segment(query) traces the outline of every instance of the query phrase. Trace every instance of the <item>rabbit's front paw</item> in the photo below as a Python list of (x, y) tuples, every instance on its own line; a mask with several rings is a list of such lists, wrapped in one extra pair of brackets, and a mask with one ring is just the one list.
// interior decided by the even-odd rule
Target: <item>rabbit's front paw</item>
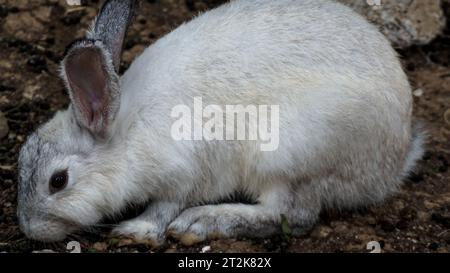
[(133, 219), (120, 223), (117, 227), (112, 230), (112, 236), (120, 236), (130, 238), (139, 243), (143, 243), (148, 244), (154, 247), (160, 247), (164, 242), (164, 231), (159, 228), (157, 224), (152, 222), (139, 219)]
[(225, 237), (229, 237), (223, 232), (228, 229), (224, 226), (219, 227), (218, 225), (221, 220), (215, 213), (216, 211), (208, 206), (197, 207), (186, 210), (170, 224), (167, 230), (167, 236), (176, 239), (184, 245), (189, 246), (199, 243), (208, 239), (216, 239)]

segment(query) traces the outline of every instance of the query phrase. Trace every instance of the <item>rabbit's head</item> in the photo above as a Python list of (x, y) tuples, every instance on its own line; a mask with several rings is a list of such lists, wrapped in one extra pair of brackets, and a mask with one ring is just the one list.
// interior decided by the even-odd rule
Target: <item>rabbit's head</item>
[(106, 214), (105, 202), (108, 197), (108, 185), (98, 185), (102, 179), (95, 180), (100, 174), (91, 161), (98, 160), (93, 154), (106, 147), (113, 135), (115, 118), (120, 107), (120, 87), (118, 73), (123, 42), (128, 26), (133, 16), (136, 1), (111, 0), (106, 2), (85, 39), (76, 41), (69, 47), (61, 64), (61, 74), (71, 99), (71, 104), (67, 110), (59, 112), (46, 124), (41, 127), (29, 137), (22, 149), (19, 158), (18, 216), (21, 229), (28, 237), (42, 241), (56, 241), (64, 239), (66, 235), (81, 228), (95, 224)]

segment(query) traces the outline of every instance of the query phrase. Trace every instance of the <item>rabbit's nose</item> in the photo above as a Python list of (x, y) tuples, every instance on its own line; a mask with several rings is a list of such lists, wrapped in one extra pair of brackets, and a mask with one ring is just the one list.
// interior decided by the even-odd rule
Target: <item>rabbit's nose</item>
[(25, 216), (25, 220), (19, 224), (22, 232), (30, 239), (39, 241), (44, 242), (55, 242), (63, 240), (66, 236), (66, 229), (64, 225), (60, 223), (52, 222), (47, 221), (39, 219), (27, 219)]

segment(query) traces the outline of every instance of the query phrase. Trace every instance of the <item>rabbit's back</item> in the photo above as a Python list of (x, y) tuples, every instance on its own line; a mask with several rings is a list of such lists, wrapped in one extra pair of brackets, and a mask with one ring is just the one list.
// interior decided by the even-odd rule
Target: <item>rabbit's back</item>
[[(200, 178), (210, 173), (221, 185), (219, 194), (230, 194), (223, 188), (233, 189), (244, 180), (256, 190), (269, 176), (283, 184), (288, 180), (310, 180), (327, 174), (320, 183), (328, 186), (317, 192), (326, 193), (329, 200), (354, 199), (353, 195), (345, 198), (345, 192), (353, 193), (363, 190), (364, 194), (356, 195), (376, 201), (395, 188), (400, 182), (411, 139), (411, 98), (409, 84), (394, 51), (384, 36), (371, 24), (347, 7), (327, 0), (301, 1), (237, 0), (202, 15), (178, 28), (147, 49), (133, 64), (122, 79), (124, 113), (131, 113), (130, 109), (143, 109), (140, 113), (146, 125), (157, 131), (160, 138), (152, 148), (171, 147), (181, 162), (190, 161), (189, 168), (193, 168)], [(204, 104), (276, 105), (280, 106), (280, 147), (272, 153), (261, 153), (258, 145), (226, 142), (176, 144), (169, 134), (173, 120), (170, 114), (174, 106), (181, 104), (192, 106), (194, 97), (201, 97)], [(220, 179), (223, 169), (225, 165), (233, 174)], [(141, 134), (146, 129), (138, 128), (139, 137), (152, 138), (152, 134)], [(167, 156), (166, 163), (173, 166), (173, 156)], [(208, 160), (191, 161), (192, 157)], [(181, 144), (186, 150), (178, 150)]]
[[(379, 85), (386, 85), (385, 92), (390, 96), (403, 98), (409, 91), (409, 86), (395, 53), (386, 39), (376, 28), (346, 6), (326, 0), (304, 1), (281, 0), (277, 1), (257, 0), (241, 1), (237, 0), (208, 12), (181, 26), (148, 48), (133, 64), (124, 77), (124, 96), (128, 92), (145, 92), (152, 97), (154, 94), (185, 97), (190, 100), (192, 96), (202, 96), (205, 100), (211, 99), (217, 104), (230, 103), (234, 100), (247, 103), (277, 102), (287, 97), (292, 101), (292, 96), (300, 96), (294, 100), (297, 102), (308, 88), (301, 87), (332, 84), (341, 85), (347, 84), (356, 86), (363, 82), (366, 86), (381, 89)], [(138, 99), (137, 104), (145, 104), (146, 100)], [(359, 90), (363, 93), (369, 93), (368, 90)]]

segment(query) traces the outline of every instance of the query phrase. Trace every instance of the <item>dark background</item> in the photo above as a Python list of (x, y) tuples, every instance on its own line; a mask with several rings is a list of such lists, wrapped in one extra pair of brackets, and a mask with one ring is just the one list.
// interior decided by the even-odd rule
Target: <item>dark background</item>
[[(190, 248), (184, 248), (171, 241), (161, 249), (152, 250), (144, 244), (136, 244), (127, 239), (109, 238), (104, 230), (98, 233), (80, 235), (78, 239), (82, 244), (82, 252), (150, 252), (199, 252), (203, 246), (209, 245), (214, 252), (367, 252), (366, 245), (369, 241), (378, 240), (385, 252), (448, 252), (450, 240), (450, 173), (449, 168), (450, 152), (450, 30), (447, 24), (447, 29), (429, 44), (410, 47), (399, 51), (414, 90), (415, 116), (424, 121), (429, 131), (429, 138), (427, 152), (416, 172), (406, 181), (402, 190), (382, 206), (352, 211), (324, 213), (319, 223), (309, 234), (295, 239), (285, 235), (259, 240), (249, 240), (244, 238), (212, 241)], [(63, 0), (22, 0), (16, 1), (0, 0), (0, 252), (27, 252), (46, 249), (65, 252), (65, 243), (45, 244), (29, 241), (19, 231), (15, 214), (17, 159), (18, 151), (28, 135), (39, 125), (51, 117), (55, 111), (67, 106), (68, 99), (62, 83), (58, 77), (58, 65), (67, 44), (76, 38), (81, 38), (96, 13), (101, 1), (84, 1), (84, 6), (73, 8), (67, 6)], [(125, 70), (136, 56), (157, 39), (198, 13), (226, 2), (219, 0), (144, 0), (139, 16), (128, 33), (121, 70)], [(446, 5), (447, 18), (450, 18), (450, 11)]]

